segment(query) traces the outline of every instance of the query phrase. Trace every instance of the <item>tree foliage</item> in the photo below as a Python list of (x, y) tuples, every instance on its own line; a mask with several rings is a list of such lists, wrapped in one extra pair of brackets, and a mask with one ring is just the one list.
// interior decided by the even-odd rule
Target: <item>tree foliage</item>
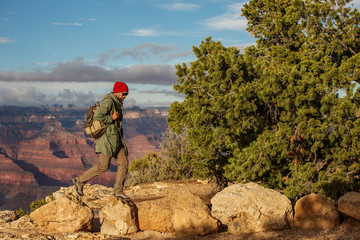
[[(174, 86), (177, 91), (186, 94), (185, 100), (181, 103), (174, 102), (170, 109), (168, 122), (173, 131), (178, 133), (181, 128), (186, 127), (187, 131), (188, 139), (192, 147), (196, 149), (193, 159), (198, 165), (207, 170), (207, 176), (214, 176), (220, 185), (224, 180), (224, 167), (228, 162), (228, 154), (239, 145), (246, 145), (255, 135), (256, 129), (250, 130), (246, 128), (233, 128), (234, 124), (246, 125), (246, 122), (239, 123), (236, 114), (243, 111), (247, 111), (252, 112), (257, 106), (253, 102), (246, 105), (242, 105), (242, 97), (247, 97), (251, 98), (252, 93), (240, 87), (242, 83), (246, 84), (247, 72), (247, 66), (242, 56), (235, 47), (230, 48), (226, 48), (219, 42), (211, 41), (210, 37), (198, 47), (193, 47), (193, 50), (198, 60), (191, 63), (190, 69), (186, 64), (176, 66), (179, 84)], [(250, 117), (249, 121), (259, 122), (256, 119)]]
[(347, 191), (359, 188), (360, 164), (359, 160), (360, 154), (359, 138), (360, 134), (360, 120), (358, 114), (360, 107), (360, 89), (355, 87), (360, 80), (360, 29), (359, 25), (360, 15), (356, 9), (349, 8), (347, 0), (284, 0), (280, 1), (266, 0), (250, 0), (243, 8), (243, 14), (248, 20), (248, 30), (257, 39), (256, 45), (250, 47), (242, 54), (234, 47), (226, 47), (208, 37), (197, 47), (192, 47), (197, 59), (188, 66), (184, 64), (176, 66), (179, 84), (173, 86), (179, 92), (185, 94), (185, 101), (171, 104), (168, 122), (172, 130), (178, 133), (183, 126), (188, 129), (187, 136), (195, 151), (193, 161), (206, 169), (209, 176), (214, 176), (220, 184), (228, 179), (240, 181), (257, 181), (272, 188), (283, 189), (288, 197), (295, 199), (311, 192), (316, 192), (335, 198)]

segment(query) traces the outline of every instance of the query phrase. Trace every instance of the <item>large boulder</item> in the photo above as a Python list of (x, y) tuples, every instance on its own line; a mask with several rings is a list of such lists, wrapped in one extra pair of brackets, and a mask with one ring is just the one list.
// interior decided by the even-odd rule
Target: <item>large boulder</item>
[(276, 191), (266, 188), (254, 183), (248, 183), (246, 184), (236, 184), (228, 187), (215, 195), (211, 200), (212, 206), (212, 210), (211, 212), (214, 217), (220, 220), (223, 224), (227, 226), (229, 232), (233, 234), (244, 234), (263, 231), (276, 230), (287, 228), (291, 225), (293, 213), (291, 202), (286, 196)]
[(306, 229), (327, 229), (332, 228), (340, 222), (340, 217), (339, 213), (336, 209), (335, 203), (329, 200), (325, 197), (317, 194), (312, 194), (305, 196), (298, 200), (295, 205), (295, 216), (294, 223), (297, 228)]
[(204, 235), (218, 232), (219, 228), (219, 222), (211, 216), (209, 208), (202, 202), (200, 198), (189, 192), (184, 190), (162, 189), (158, 189), (158, 191), (146, 196), (147, 197), (136, 202), (138, 209), (138, 217), (140, 230), (146, 231), (147, 230), (168, 233), (172, 233), (176, 235), (191, 235), (195, 236), (200, 235)]
[(47, 232), (68, 232), (87, 231), (91, 229), (93, 220), (93, 213), (89, 207), (88, 207), (78, 199), (75, 198), (71, 199), (67, 197), (63, 197), (50, 202), (34, 211), (30, 215), (31, 220), (35, 222), (40, 229)]
[(125, 201), (118, 199), (114, 196), (109, 199), (109, 204), (100, 210), (99, 214), (101, 227), (101, 233), (109, 235), (119, 235), (135, 233), (139, 230), (138, 226), (137, 215), (137, 209), (135, 205), (131, 202), (126, 203)]
[(339, 198), (338, 202), (338, 206), (337, 210), (343, 214), (350, 217), (360, 220), (360, 192), (349, 192)]

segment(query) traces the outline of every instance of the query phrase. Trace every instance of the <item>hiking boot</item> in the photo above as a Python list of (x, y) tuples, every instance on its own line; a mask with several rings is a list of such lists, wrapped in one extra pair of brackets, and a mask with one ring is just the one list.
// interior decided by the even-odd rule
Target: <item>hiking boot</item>
[(129, 201), (130, 199), (130, 197), (129, 197), (122, 192), (120, 193), (115, 193), (115, 196), (122, 199), (126, 201)]
[(80, 186), (79, 183), (78, 178), (73, 178), (72, 181), (74, 185), (76, 191), (79, 196), (83, 196), (84, 195), (83, 192), (83, 186), (85, 185)]

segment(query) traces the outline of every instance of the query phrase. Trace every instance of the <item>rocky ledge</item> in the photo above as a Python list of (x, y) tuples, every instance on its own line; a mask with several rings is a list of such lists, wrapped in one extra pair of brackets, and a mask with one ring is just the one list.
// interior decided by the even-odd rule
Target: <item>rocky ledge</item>
[(139, 185), (126, 189), (125, 193), (131, 197), (131, 201), (126, 202), (113, 196), (113, 189), (96, 184), (92, 185), (88, 184), (84, 187), (84, 196), (80, 197), (76, 194), (73, 187), (64, 187), (47, 198), (47, 203), (30, 214), (19, 218), (13, 211), (6, 211), (0, 212), (0, 239), (7, 239), (183, 239), (317, 239), (321, 237), (325, 239), (357, 239), (360, 233), (360, 192), (347, 193), (336, 202), (331, 201), (322, 196), (315, 194), (308, 195), (297, 201), (294, 208), (289, 200), (282, 194), (254, 183), (240, 184), (234, 184), (215, 194), (213, 184), (194, 180), (185, 182), (165, 182)]

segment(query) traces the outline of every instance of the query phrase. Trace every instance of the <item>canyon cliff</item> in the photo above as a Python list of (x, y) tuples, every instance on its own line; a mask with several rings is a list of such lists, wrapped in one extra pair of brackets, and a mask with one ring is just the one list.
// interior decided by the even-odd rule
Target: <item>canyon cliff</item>
[[(16, 210), (21, 207), (27, 209), (31, 201), (40, 198), (62, 186), (70, 186), (72, 178), (79, 175), (97, 163), (98, 157), (94, 151), (95, 141), (87, 136), (83, 128), (85, 116), (87, 109), (71, 108), (65, 109), (61, 106), (31, 107), (2, 106), (0, 110), (0, 162), (1, 166), (0, 187), (0, 209), (11, 209)], [(124, 124), (125, 138), (129, 151), (129, 161), (139, 158), (150, 152), (158, 152), (161, 135), (166, 129), (167, 108), (154, 108), (142, 109), (138, 107), (125, 109)], [(116, 169), (114, 159), (108, 172), (92, 180), (91, 183), (96, 183), (112, 187)]]

